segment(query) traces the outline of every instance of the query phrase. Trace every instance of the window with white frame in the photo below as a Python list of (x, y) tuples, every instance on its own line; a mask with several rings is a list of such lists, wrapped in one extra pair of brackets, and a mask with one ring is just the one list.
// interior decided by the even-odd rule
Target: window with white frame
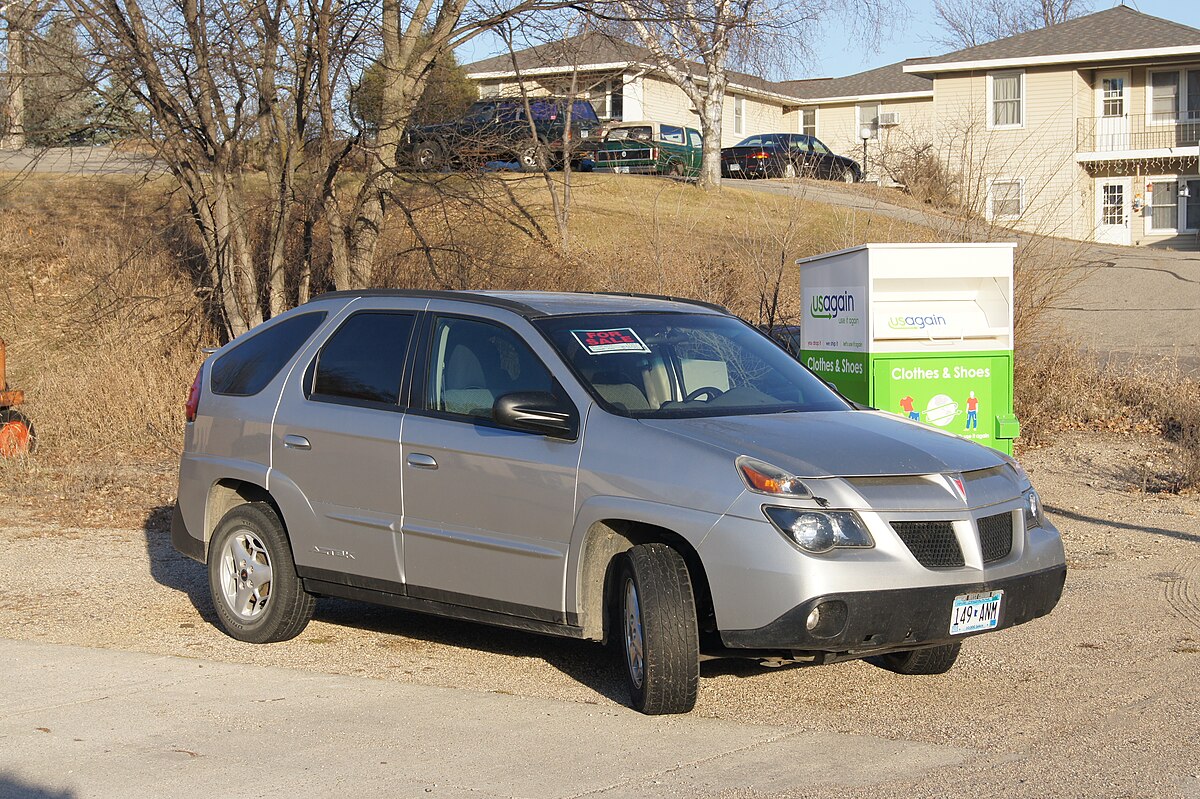
[(600, 119), (619, 121), (623, 119), (623, 99), (624, 81), (621, 76), (608, 81), (600, 83), (590, 92), (591, 104), (597, 115)]
[(1020, 218), (1024, 211), (1023, 202), (1023, 179), (999, 179), (991, 182), (988, 194), (988, 218), (1008, 220)]
[(1024, 126), (1024, 114), (1025, 84), (1023, 71), (990, 72), (987, 77), (987, 89), (989, 109), (989, 128), (1015, 128)]
[(734, 96), (733, 102), (734, 110), (734, 133), (740, 135), (745, 134), (745, 98), (740, 96)]
[(799, 133), (816, 138), (817, 134), (817, 109), (814, 108), (800, 109), (799, 129)]
[(1179, 181), (1162, 179), (1153, 181), (1149, 194), (1150, 198), (1150, 230), (1155, 231), (1174, 232), (1178, 230), (1179, 204)]
[(864, 127), (869, 130), (869, 139), (878, 139), (879, 133), (879, 103), (870, 103), (856, 105), (857, 124), (855, 133), (857, 138), (861, 138)]
[(479, 86), (479, 95), (481, 99), (487, 99), (497, 97), (500, 95), (500, 84), (496, 83), (481, 83)]
[(1184, 69), (1180, 70), (1154, 71), (1150, 73), (1147, 95), (1148, 114), (1152, 123), (1167, 124), (1179, 121), (1200, 121), (1200, 69)]

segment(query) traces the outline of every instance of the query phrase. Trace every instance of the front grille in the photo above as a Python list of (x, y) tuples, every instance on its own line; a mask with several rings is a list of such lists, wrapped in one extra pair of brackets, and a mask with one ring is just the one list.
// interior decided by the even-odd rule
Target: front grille
[(979, 519), (978, 524), (982, 554), (984, 563), (989, 563), (1002, 559), (1010, 554), (1012, 549), (1013, 535), (1012, 512), (1007, 512)]
[(890, 524), (921, 565), (930, 568), (960, 567), (964, 565), (963, 555), (954, 533), (953, 524), (948, 521), (894, 521)]

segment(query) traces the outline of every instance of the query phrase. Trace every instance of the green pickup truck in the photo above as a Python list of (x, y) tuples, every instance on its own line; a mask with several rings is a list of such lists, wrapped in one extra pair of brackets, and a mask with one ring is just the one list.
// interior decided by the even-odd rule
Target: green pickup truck
[(622, 122), (609, 129), (594, 154), (594, 171), (627, 174), (652, 174), (693, 177), (699, 173), (702, 156), (702, 134), (693, 128), (651, 121)]

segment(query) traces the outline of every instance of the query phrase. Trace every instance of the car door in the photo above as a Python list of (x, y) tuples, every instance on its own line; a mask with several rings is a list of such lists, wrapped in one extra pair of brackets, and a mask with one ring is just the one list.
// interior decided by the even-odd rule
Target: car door
[(827, 179), (832, 179), (840, 177), (840, 163), (836, 156), (821, 142), (815, 138), (810, 140), (814, 159), (814, 166), (817, 176)]
[(395, 302), (379, 298), (362, 298), (349, 305), (328, 337), (311, 345), (286, 382), (272, 428), (272, 491), (279, 496), (302, 496), (308, 512), (290, 513), (286, 519), (297, 565), (302, 575), (402, 594), (404, 578), (400, 530), (403, 507), (400, 441), (405, 409), (400, 404), (401, 382), (421, 301), (411, 301), (413, 307), (395, 308)]
[(700, 171), (703, 154), (703, 139), (702, 134), (698, 130), (687, 128), (688, 146), (687, 164), (690, 174), (696, 174)]
[[(565, 567), (575, 512), (575, 490), (581, 443), (502, 427), (491, 421), (495, 399), (517, 391), (548, 391), (567, 398), (542, 358), (513, 327), (487, 316), (431, 313), (417, 369), (423, 379), (414, 383), (413, 411), (407, 415), (403, 432), (404, 478), (404, 560), (409, 595), (547, 621), (565, 622), (564, 595)], [(544, 341), (538, 342), (543, 354), (554, 358)], [(531, 336), (537, 335), (525, 320), (518, 320)]]

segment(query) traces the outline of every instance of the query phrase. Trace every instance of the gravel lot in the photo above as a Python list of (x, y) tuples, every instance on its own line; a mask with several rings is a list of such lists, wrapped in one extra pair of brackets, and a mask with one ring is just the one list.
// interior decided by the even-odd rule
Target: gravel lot
[[(979, 753), (970, 763), (934, 772), (916, 783), (839, 793), (860, 796), (1200, 796), (1200, 697), (1200, 498), (1141, 493), (1146, 463), (1165, 456), (1137, 439), (1083, 432), (1022, 457), (1066, 541), (1070, 569), (1063, 601), (1051, 616), (1005, 632), (969, 640), (955, 669), (943, 677), (900, 677), (858, 662), (818, 668), (767, 668), (752, 663), (716, 661), (704, 663), (697, 714), (743, 722), (961, 746)], [(166, 529), (174, 476), (166, 467), (138, 471), (136, 486), (115, 471), (58, 475), (56, 493), (39, 494), (0, 471), (0, 636), (251, 663), (612, 706), (627, 701), (614, 656), (597, 645), (541, 637), (333, 600), (321, 601), (314, 623), (297, 640), (265, 647), (236, 643), (216, 628), (203, 568), (173, 552)]]

